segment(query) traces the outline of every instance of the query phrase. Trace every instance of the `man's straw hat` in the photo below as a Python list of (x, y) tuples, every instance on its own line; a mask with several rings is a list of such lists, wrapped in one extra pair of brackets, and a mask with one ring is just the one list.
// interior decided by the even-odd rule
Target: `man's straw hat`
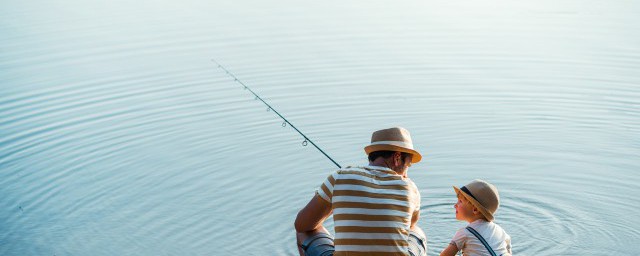
[(412, 154), (412, 163), (416, 163), (421, 161), (422, 157), (420, 153), (415, 150), (414, 149), (413, 145), (409, 131), (404, 128), (400, 127), (395, 127), (376, 131), (372, 134), (371, 144), (365, 147), (364, 149), (367, 155), (372, 152), (379, 151), (395, 151), (408, 153)]
[(475, 207), (479, 209), (481, 213), (485, 216), (488, 221), (492, 221), (494, 219), (494, 215), (499, 207), (500, 201), (498, 192), (497, 188), (493, 185), (485, 181), (481, 180), (475, 180), (470, 183), (460, 188), (453, 186), (456, 193), (463, 196), (472, 203)]

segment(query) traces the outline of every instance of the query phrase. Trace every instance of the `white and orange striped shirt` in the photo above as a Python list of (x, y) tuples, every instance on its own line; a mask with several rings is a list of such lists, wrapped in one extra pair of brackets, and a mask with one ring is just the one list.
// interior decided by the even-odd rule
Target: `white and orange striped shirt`
[(408, 237), (412, 215), (420, 210), (420, 194), (415, 184), (408, 178), (404, 178), (389, 168), (375, 166), (347, 167), (331, 174), (320, 187), (317, 191), (318, 196), (332, 205), (335, 230), (335, 251), (334, 256), (374, 255), (408, 255)]

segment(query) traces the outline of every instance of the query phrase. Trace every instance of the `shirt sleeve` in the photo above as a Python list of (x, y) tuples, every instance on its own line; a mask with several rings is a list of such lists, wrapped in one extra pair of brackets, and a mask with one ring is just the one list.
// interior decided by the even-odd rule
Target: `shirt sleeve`
[(335, 172), (328, 176), (328, 177), (320, 186), (316, 191), (316, 193), (319, 197), (328, 202), (331, 203), (333, 194), (333, 190), (335, 183), (337, 175), (337, 172)]
[(458, 250), (462, 250), (464, 248), (468, 237), (467, 232), (465, 228), (460, 228), (455, 234), (451, 242), (451, 243), (455, 244), (458, 249)]

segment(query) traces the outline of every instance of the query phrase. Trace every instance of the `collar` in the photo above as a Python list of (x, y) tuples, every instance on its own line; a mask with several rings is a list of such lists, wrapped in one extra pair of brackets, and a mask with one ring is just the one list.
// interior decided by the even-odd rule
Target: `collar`
[(352, 167), (350, 166), (346, 168), (358, 168), (370, 171), (375, 170), (373, 171), (378, 171), (390, 174), (399, 175), (393, 170), (387, 167), (368, 165), (370, 166), (354, 166)]
[(487, 223), (489, 222), (483, 219), (479, 219), (477, 220), (476, 220), (470, 223), (470, 225), (472, 224), (476, 225), (480, 225), (486, 223)]

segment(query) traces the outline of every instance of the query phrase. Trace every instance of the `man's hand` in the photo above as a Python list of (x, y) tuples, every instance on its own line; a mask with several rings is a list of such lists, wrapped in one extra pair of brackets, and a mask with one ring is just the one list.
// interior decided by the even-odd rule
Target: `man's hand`
[(321, 227), (324, 220), (330, 216), (332, 212), (331, 204), (323, 199), (316, 195), (311, 200), (303, 209), (299, 212), (295, 221), (295, 228), (297, 232), (307, 232), (315, 230)]

